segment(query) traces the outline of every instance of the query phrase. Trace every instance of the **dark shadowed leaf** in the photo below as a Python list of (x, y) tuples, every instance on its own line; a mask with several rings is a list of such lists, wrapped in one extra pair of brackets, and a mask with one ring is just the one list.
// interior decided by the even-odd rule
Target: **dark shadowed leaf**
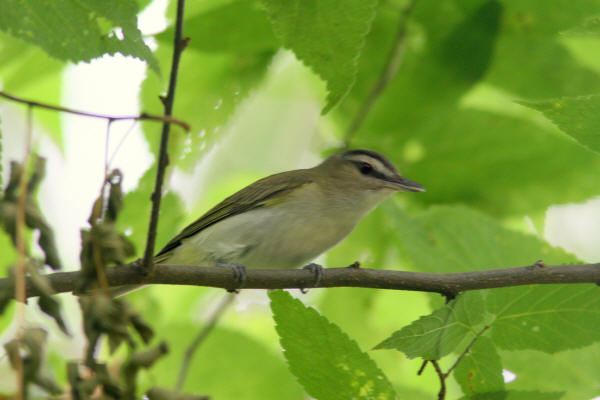
[(502, 366), (500, 358), (497, 352), (493, 341), (487, 337), (483, 336), (478, 338), (470, 350), (459, 363), (455, 369), (453, 375), (460, 385), (464, 393), (471, 395), (483, 393), (504, 391), (504, 381), (502, 373)]

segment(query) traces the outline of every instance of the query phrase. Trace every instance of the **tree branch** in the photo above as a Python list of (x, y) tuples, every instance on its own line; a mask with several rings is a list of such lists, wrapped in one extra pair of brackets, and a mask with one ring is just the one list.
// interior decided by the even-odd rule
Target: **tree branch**
[(140, 120), (161, 121), (164, 123), (170, 123), (178, 125), (187, 131), (190, 131), (190, 126), (185, 122), (171, 116), (159, 116), (143, 113), (136, 115), (123, 116), (102, 114), (76, 110), (68, 108), (25, 99), (0, 91), (0, 97), (19, 103), (26, 104), (31, 107), (35, 107), (53, 111), (62, 112), (87, 117), (103, 119), (111, 121), (126, 120)]
[(376, 101), (385, 89), (396, 73), (402, 62), (405, 48), (406, 38), (406, 29), (408, 18), (416, 3), (416, 0), (411, 0), (409, 4), (402, 10), (393, 46), (384, 65), (383, 69), (378, 79), (373, 85), (368, 95), (358, 110), (345, 133), (344, 143), (344, 147), (348, 148), (353, 137), (360, 127)]
[(444, 373), (442, 371), (437, 360), (430, 360), (430, 362), (433, 366), (439, 378), (440, 382), (440, 389), (438, 393), (438, 400), (444, 400), (446, 395), (446, 382), (445, 384), (446, 377)]
[[(168, 164), (168, 146), (170, 131), (170, 123), (163, 123), (156, 176), (154, 190), (151, 197), (152, 207), (146, 242), (146, 246), (143, 259), (143, 265), (149, 275), (153, 269), (153, 260), (158, 221), (165, 171)], [(175, 24), (174, 42), (170, 76), (167, 94), (162, 100), (164, 105), (164, 115), (170, 117), (173, 109), (179, 64), (182, 53), (186, 46), (189, 39), (182, 38), (184, 14), (185, 0), (177, 0), (177, 14)]]
[[(536, 284), (555, 284), (596, 283), (600, 282), (600, 264), (541, 266), (536, 264), (528, 266), (444, 274), (357, 268), (324, 268), (318, 287), (355, 287), (432, 292), (447, 295), (473, 290)], [(151, 276), (143, 273), (138, 265), (133, 263), (128, 265), (106, 269), (106, 276), (110, 287), (138, 284), (163, 284), (204, 286), (229, 289), (238, 283), (231, 268), (182, 265), (166, 265), (158, 264)], [(257, 269), (248, 269), (243, 289), (311, 288), (314, 281), (314, 273), (308, 270), (296, 269), (289, 270)], [(53, 273), (46, 275), (52, 288), (58, 293), (75, 291), (80, 275), (80, 271)], [(27, 296), (31, 297), (40, 295), (27, 279)], [(11, 284), (8, 278), (0, 279), (0, 292)]]

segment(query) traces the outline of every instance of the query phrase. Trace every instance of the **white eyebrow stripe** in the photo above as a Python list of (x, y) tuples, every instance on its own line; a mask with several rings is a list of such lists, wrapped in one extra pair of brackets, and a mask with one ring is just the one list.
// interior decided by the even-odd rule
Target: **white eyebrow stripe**
[(352, 161), (365, 162), (373, 166), (375, 170), (383, 174), (388, 176), (392, 176), (396, 174), (396, 172), (392, 171), (379, 160), (375, 158), (361, 154), (353, 155), (347, 158)]

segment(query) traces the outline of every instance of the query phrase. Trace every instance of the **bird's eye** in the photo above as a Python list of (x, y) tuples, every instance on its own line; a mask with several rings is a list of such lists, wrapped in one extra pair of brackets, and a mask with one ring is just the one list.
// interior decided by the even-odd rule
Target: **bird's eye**
[(360, 172), (364, 175), (366, 175), (372, 172), (373, 168), (369, 163), (364, 162), (362, 163), (361, 163), (359, 168)]

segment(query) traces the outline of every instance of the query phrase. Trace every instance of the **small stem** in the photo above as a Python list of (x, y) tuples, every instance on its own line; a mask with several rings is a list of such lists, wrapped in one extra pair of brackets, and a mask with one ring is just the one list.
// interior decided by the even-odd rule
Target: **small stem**
[(409, 4), (402, 10), (393, 47), (390, 52), (379, 77), (372, 87), (368, 95), (355, 115), (345, 134), (344, 144), (344, 148), (349, 148), (352, 138), (359, 129), (376, 101), (393, 78), (402, 63), (405, 50), (406, 36), (406, 30), (408, 18), (416, 3), (416, 0), (411, 0)]
[[(17, 205), (15, 223), (15, 239), (17, 251), (17, 265), (15, 277), (15, 298), (17, 302), (16, 319), (17, 317), (17, 335), (18, 347), (20, 347), (23, 339), (25, 304), (27, 295), (26, 290), (26, 272), (27, 256), (25, 246), (24, 230), (26, 221), (27, 183), (26, 175), (28, 168), (31, 149), (32, 125), (32, 106), (27, 106), (27, 116), (25, 140), (25, 153), (23, 158), (19, 181), (19, 193), (17, 201)], [(24, 399), (25, 392), (24, 369), (24, 363), (19, 351), (17, 359), (16, 371), (17, 377), (17, 394), (16, 399), (20, 400)]]
[[(154, 189), (151, 199), (152, 201), (152, 207), (143, 262), (146, 271), (149, 275), (153, 269), (153, 259), (159, 214), (165, 171), (168, 164), (168, 146), (170, 131), (170, 123), (164, 122), (162, 129), (157, 170)], [(170, 117), (173, 109), (179, 64), (181, 55), (187, 44), (187, 40), (183, 39), (182, 35), (183, 31), (184, 10), (185, 0), (178, 0), (177, 5), (177, 15), (175, 24), (174, 45), (172, 59), (171, 70), (167, 95), (163, 102), (165, 116)]]
[(417, 373), (418, 376), (420, 376), (423, 372), (429, 361), (430, 360), (423, 360), (423, 361)]
[(225, 297), (215, 310), (204, 327), (194, 339), (186, 350), (175, 387), (175, 391), (181, 391), (193, 356), (199, 347), (215, 327), (219, 319), (234, 299), (234, 295), (227, 295)]
[(470, 350), (477, 340), (490, 326), (486, 325), (479, 331), (467, 346), (464, 350), (458, 357), (453, 364), (444, 375), (446, 377), (450, 375), (450, 374), (455, 368), (462, 359)]
[(25, 99), (0, 91), (0, 97), (2, 97), (15, 102), (26, 104), (31, 107), (42, 108), (48, 110), (67, 113), (86, 117), (103, 119), (116, 121), (117, 120), (137, 120), (160, 121), (164, 123), (170, 123), (178, 125), (187, 131), (190, 131), (190, 126), (185, 122), (171, 116), (157, 116), (146, 113), (142, 113), (139, 115), (119, 116), (102, 114), (76, 110), (64, 107), (52, 105), (35, 101)]
[(440, 389), (438, 393), (438, 400), (444, 400), (446, 395), (446, 383), (445, 385), (446, 376), (442, 371), (437, 360), (430, 360), (430, 362), (433, 366), (439, 378), (440, 382)]
[[(103, 174), (103, 178), (99, 193), (98, 202), (94, 202), (90, 223), (92, 227), (92, 232), (94, 230), (98, 221), (103, 217), (104, 201), (104, 196), (105, 188), (108, 182), (108, 156), (110, 132), (111, 125), (113, 120), (108, 119), (106, 128), (105, 151)], [(101, 245), (98, 239), (98, 232), (94, 232), (91, 234), (92, 242), (92, 255), (98, 281), (106, 294), (109, 294), (109, 284), (105, 272), (105, 267), (102, 255)]]

